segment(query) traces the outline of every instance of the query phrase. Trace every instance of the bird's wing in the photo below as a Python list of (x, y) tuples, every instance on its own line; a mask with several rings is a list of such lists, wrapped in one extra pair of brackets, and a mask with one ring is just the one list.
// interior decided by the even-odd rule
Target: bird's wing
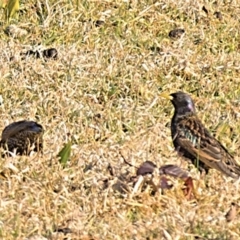
[(236, 162), (232, 156), (222, 144), (213, 137), (203, 125), (200, 121), (195, 115), (190, 117), (186, 118), (179, 122), (178, 127), (177, 133), (176, 140), (178, 144), (183, 150), (188, 152), (192, 155), (198, 160), (202, 161), (208, 166), (216, 169), (231, 177), (238, 177), (235, 175), (240, 175), (240, 166)]
[(10, 138), (23, 131), (35, 132), (36, 133), (41, 133), (43, 130), (42, 126), (32, 121), (18, 121), (20, 122), (15, 122), (11, 124), (6, 127), (5, 128), (2, 133), (2, 141), (4, 141)]

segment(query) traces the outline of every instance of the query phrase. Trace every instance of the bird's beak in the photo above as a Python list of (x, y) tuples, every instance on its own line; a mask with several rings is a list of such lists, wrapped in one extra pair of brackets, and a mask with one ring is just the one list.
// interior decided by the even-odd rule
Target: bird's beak
[(173, 98), (170, 94), (166, 93), (162, 93), (158, 96), (165, 98), (169, 100), (173, 100)]

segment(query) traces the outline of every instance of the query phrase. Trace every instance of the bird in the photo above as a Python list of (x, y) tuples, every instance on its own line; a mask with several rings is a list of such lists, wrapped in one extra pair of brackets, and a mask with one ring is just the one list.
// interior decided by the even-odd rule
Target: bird
[(174, 146), (176, 151), (182, 156), (186, 159), (190, 160), (198, 169), (201, 173), (205, 171), (206, 175), (209, 171), (209, 169), (215, 169), (227, 176), (236, 179), (238, 179), (240, 175), (240, 167), (234, 158), (222, 144), (214, 137), (211, 134), (205, 127), (201, 121), (196, 114), (195, 105), (190, 95), (181, 91), (170, 94), (163, 93), (159, 96), (161, 96), (170, 100), (174, 107), (174, 113), (171, 122), (171, 134)]
[(16, 154), (23, 155), (30, 155), (28, 154), (32, 151), (31, 150), (38, 152), (38, 151), (42, 151), (43, 147), (43, 134), (44, 130), (42, 126), (39, 124), (33, 121), (21, 120), (23, 121), (20, 121), (14, 122), (5, 127), (2, 133), (0, 144), (1, 147), (5, 150), (12, 152), (16, 151)]

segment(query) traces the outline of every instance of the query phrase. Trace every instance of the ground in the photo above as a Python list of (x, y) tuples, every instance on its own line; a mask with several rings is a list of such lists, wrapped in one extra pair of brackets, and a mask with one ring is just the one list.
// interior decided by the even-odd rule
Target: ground
[[(213, 169), (208, 176), (203, 176), (190, 164), (180, 158), (175, 152), (172, 144), (169, 125), (173, 111), (172, 103), (159, 97), (159, 93), (180, 90), (190, 93), (194, 100), (199, 117), (216, 138), (231, 152), (239, 163), (240, 105), (240, 35), (239, 31), (240, 11), (238, 1), (177, 1), (173, 0), (161, 1), (63, 1), (31, 1), (20, 1), (20, 11), (7, 26), (2, 12), (0, 87), (0, 93), (2, 97), (0, 109), (1, 115), (0, 130), (13, 121), (25, 119), (37, 121), (45, 128), (43, 153), (33, 153), (29, 156), (14, 156), (1, 159), (0, 222), (0, 238), (5, 239), (133, 239), (182, 239), (215, 239), (238, 240), (240, 235), (240, 217), (227, 222), (225, 216), (233, 203), (237, 204), (240, 198), (239, 181), (224, 177)], [(194, 181), (196, 196), (190, 200), (186, 199), (182, 191), (183, 183), (180, 179), (171, 179), (174, 188), (152, 194), (151, 187), (146, 186), (133, 193), (132, 177), (136, 175), (136, 168), (126, 164), (122, 155), (135, 167), (148, 160), (160, 166), (166, 164), (176, 164), (189, 172)], [(29, 50), (38, 51), (49, 48), (57, 48), (58, 59), (37, 58), (23, 55)], [(64, 168), (59, 161), (58, 153), (68, 141), (72, 142), (71, 157)], [(185, 29), (185, 33), (177, 38), (169, 38), (169, 32), (177, 28)], [(113, 170), (112, 176), (108, 169), (109, 163)]]

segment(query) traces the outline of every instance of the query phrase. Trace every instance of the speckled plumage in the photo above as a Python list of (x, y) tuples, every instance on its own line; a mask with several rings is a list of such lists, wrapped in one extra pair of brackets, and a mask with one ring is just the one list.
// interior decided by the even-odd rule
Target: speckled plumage
[(192, 163), (201, 171), (204, 169), (207, 173), (210, 168), (214, 168), (224, 174), (233, 178), (239, 178), (240, 174), (240, 167), (233, 157), (221, 143), (211, 135), (201, 122), (199, 118), (197, 117), (194, 104), (191, 98), (188, 94), (181, 92), (177, 92), (169, 95), (169, 97), (175, 109), (174, 115), (171, 122), (171, 130), (173, 142), (175, 149), (184, 157), (191, 160)]
[(3, 148), (11, 152), (17, 151), (16, 152), (16, 153), (21, 155), (25, 154), (27, 155), (32, 150), (37, 151), (41, 151), (43, 147), (43, 127), (39, 124), (33, 121), (24, 121), (26, 120), (22, 121), (15, 122), (11, 124), (6, 127), (5, 128), (2, 133), (2, 138), (0, 143)]

